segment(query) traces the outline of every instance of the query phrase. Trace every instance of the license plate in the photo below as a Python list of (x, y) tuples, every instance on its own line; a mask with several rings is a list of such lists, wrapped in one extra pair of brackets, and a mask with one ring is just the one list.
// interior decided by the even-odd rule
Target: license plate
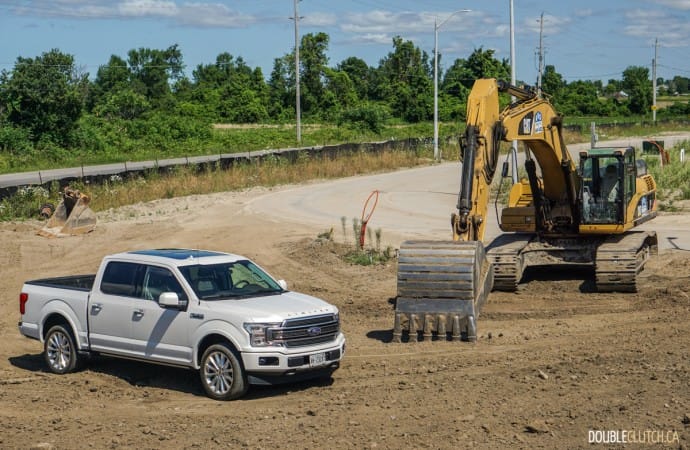
[(322, 365), (326, 363), (326, 354), (324, 353), (316, 353), (318, 354), (313, 354), (309, 356), (309, 362), (310, 366), (317, 366)]

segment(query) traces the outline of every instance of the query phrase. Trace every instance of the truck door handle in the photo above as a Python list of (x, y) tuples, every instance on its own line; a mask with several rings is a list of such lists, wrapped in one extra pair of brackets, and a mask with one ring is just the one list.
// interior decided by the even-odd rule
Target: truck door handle
[(144, 313), (143, 309), (135, 309), (133, 312), (134, 316), (138, 317), (142, 317), (144, 314)]
[(102, 308), (102, 304), (98, 303), (95, 303), (91, 305), (92, 312), (96, 312), (94, 313), (100, 312)]

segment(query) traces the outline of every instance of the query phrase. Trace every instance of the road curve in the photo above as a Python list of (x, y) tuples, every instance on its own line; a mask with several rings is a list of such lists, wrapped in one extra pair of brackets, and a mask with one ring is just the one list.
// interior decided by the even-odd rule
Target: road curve
[[(451, 238), (450, 215), (455, 212), (459, 189), (460, 167), (459, 162), (445, 162), (440, 164), (373, 175), (351, 177), (332, 181), (319, 182), (282, 189), (254, 198), (245, 207), (247, 212), (258, 214), (276, 221), (286, 221), (303, 225), (317, 231), (325, 231), (333, 227), (337, 236), (342, 235), (342, 217), (347, 219), (347, 232), (351, 235), (352, 218), (360, 219), (367, 199), (374, 190), (379, 190), (378, 204), (368, 223), (369, 228), (382, 230), (383, 243), (397, 246), (406, 239), (433, 239), (442, 240)], [(641, 228), (658, 231), (661, 249), (680, 248), (690, 250), (690, 215), (664, 214)], [(500, 233), (493, 205), (489, 209), (489, 217), (485, 239), (489, 241)], [(641, 146), (642, 137), (600, 143), (599, 146)], [(688, 138), (690, 133), (662, 137), (667, 146)], [(587, 148), (587, 144), (570, 146), (570, 151), (574, 153)]]

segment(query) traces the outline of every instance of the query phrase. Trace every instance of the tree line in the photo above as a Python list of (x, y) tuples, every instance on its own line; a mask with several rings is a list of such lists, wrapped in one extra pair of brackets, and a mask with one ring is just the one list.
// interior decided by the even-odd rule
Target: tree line
[[(11, 70), (0, 72), (0, 152), (13, 155), (29, 155), (38, 151), (58, 154), (68, 148), (94, 151), (143, 139), (150, 145), (162, 148), (176, 140), (204, 140), (210, 137), (212, 123), (286, 123), (295, 119), (295, 62), (293, 51), (275, 59), (268, 78), (259, 67), (249, 67), (242, 57), (221, 52), (213, 63), (199, 65), (187, 77), (182, 53), (176, 44), (164, 49), (131, 49), (125, 57), (114, 55), (92, 75), (82, 71), (73, 56), (54, 49), (33, 58), (18, 57)], [(380, 131), (383, 124), (392, 120), (408, 123), (428, 121), (433, 117), (433, 58), (410, 41), (395, 36), (391, 50), (374, 68), (358, 57), (349, 57), (333, 66), (327, 57), (329, 37), (325, 32), (302, 35), (300, 46), (301, 109), (305, 120)], [(648, 114), (652, 99), (652, 86), (647, 67), (631, 66), (624, 70), (621, 80), (566, 82), (553, 66), (547, 66), (543, 78), (543, 91), (550, 96), (558, 110), (568, 115), (626, 116)], [(487, 77), (510, 79), (510, 67), (507, 60), (495, 58), (493, 50), (478, 48), (466, 58), (456, 59), (439, 77), (439, 113), (441, 121), (463, 121), (466, 99), (475, 79)], [(667, 87), (677, 91), (688, 88), (687, 79), (676, 77)], [(689, 114), (687, 104), (679, 104), (671, 113)]]

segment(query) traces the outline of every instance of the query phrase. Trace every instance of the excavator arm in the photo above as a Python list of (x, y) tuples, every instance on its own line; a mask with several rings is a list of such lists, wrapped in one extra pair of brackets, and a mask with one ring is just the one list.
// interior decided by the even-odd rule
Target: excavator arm
[(490, 195), (490, 187), (498, 161), (499, 141), (504, 131), (499, 120), (498, 86), (495, 79), (481, 79), (476, 81), (467, 101), (467, 124), (465, 133), (461, 140), (461, 152), (462, 166), (460, 179), (461, 183), (457, 206), (458, 213), (452, 215), (453, 240), (458, 241), (483, 241)]

